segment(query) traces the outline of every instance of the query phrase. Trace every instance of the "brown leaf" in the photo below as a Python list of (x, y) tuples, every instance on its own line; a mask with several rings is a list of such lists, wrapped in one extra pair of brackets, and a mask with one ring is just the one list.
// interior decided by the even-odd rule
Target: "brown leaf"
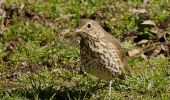
[(6, 13), (1, 7), (2, 5), (5, 1), (6, 0), (0, 0), (0, 18), (2, 18), (6, 17)]
[(25, 6), (25, 5), (22, 1), (19, 8), (19, 10), (23, 10)]
[(149, 42), (149, 40), (144, 39), (142, 40), (137, 43), (138, 45), (141, 44), (145, 44)]
[(5, 18), (6, 16), (6, 12), (2, 9), (0, 7), (0, 18)]
[(143, 25), (156, 26), (155, 22), (150, 20), (146, 20), (141, 23)]
[(140, 56), (142, 59), (147, 59), (147, 58), (146, 54), (145, 56), (143, 52)]
[(137, 48), (135, 49), (134, 49), (130, 51), (128, 51), (128, 54), (130, 57), (140, 53), (142, 50), (138, 48)]
[(0, 9), (2, 5), (5, 1), (6, 0), (0, 0)]
[(134, 14), (137, 13), (146, 13), (148, 11), (146, 9), (142, 9), (130, 8), (129, 11), (130, 12)]

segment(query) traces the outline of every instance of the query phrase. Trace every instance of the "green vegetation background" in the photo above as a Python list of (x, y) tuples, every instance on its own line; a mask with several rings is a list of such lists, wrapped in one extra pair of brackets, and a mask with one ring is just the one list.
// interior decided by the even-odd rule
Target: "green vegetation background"
[[(0, 98), (5, 100), (32, 99), (37, 99), (76, 100), (85, 100), (92, 99), (91, 96), (97, 80), (94, 76), (80, 73), (79, 68), (80, 64), (79, 59), (80, 59), (78, 43), (74, 42), (75, 38), (72, 38), (73, 31), (81, 18), (94, 18), (101, 22), (101, 25), (117, 38), (119, 38), (124, 31), (138, 28), (138, 23), (140, 20), (139, 14), (133, 14), (129, 12), (130, 8), (141, 8), (148, 10), (147, 15), (141, 20), (150, 19), (157, 23), (159, 23), (166, 19), (170, 14), (170, 0), (152, 0), (150, 4), (146, 5), (140, 0), (119, 0), (121, 1), (113, 0), (6, 0), (2, 7), (6, 12), (8, 18), (0, 18), (1, 25), (0, 36)], [(112, 97), (115, 99), (142, 99), (147, 100), (151, 99), (158, 100), (170, 100), (170, 66), (169, 57), (166, 58), (158, 57), (142, 60), (138, 54), (132, 57), (128, 57), (128, 61), (132, 71), (132, 77), (128, 77), (127, 80), (115, 81), (112, 86)], [(99, 100), (107, 99), (108, 93), (108, 82), (102, 81), (96, 95)], [(131, 40), (127, 40), (128, 42), (125, 48), (126, 51), (131, 50), (135, 47), (135, 43)]]

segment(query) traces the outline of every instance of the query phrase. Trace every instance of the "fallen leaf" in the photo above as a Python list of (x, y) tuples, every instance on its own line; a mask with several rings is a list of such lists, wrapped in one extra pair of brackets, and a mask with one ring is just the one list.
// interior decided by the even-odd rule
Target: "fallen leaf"
[(0, 18), (4, 18), (6, 16), (6, 12), (1, 8), (2, 4), (6, 1), (4, 0), (0, 0)]
[(1, 9), (1, 5), (6, 1), (4, 0), (0, 0), (0, 7)]
[(149, 40), (144, 39), (140, 41), (136, 44), (144, 44), (148, 43)]
[(140, 56), (142, 59), (147, 59), (147, 58), (146, 54), (145, 56), (143, 52)]
[(129, 11), (130, 12), (134, 14), (137, 13), (146, 13), (148, 11), (146, 9), (142, 9), (130, 8)]
[(19, 8), (19, 10), (23, 10), (25, 6), (25, 5), (22, 1)]
[(141, 49), (137, 48), (135, 49), (134, 49), (130, 51), (128, 51), (128, 54), (130, 57), (140, 53), (141, 51)]
[(143, 25), (156, 26), (155, 22), (150, 20), (146, 20), (141, 23)]
[(5, 18), (6, 16), (6, 12), (2, 9), (0, 7), (0, 18)]

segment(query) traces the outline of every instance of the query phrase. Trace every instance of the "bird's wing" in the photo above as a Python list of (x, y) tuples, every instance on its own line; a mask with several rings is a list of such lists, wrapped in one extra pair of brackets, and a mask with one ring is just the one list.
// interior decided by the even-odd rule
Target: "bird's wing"
[(123, 73), (122, 74), (126, 73), (130, 73), (130, 71), (127, 61), (125, 53), (122, 48), (120, 43), (115, 37), (108, 33), (105, 33), (109, 35), (105, 35), (107, 40), (108, 41), (112, 43), (114, 43), (112, 44), (116, 47), (118, 54), (119, 58), (121, 59), (124, 66), (123, 70), (122, 68)]

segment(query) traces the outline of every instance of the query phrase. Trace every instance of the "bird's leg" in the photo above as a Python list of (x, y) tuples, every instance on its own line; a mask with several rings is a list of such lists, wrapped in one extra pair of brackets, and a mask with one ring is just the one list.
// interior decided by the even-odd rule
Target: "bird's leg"
[(109, 100), (110, 100), (111, 96), (111, 86), (113, 81), (111, 81), (113, 80), (109, 81)]

